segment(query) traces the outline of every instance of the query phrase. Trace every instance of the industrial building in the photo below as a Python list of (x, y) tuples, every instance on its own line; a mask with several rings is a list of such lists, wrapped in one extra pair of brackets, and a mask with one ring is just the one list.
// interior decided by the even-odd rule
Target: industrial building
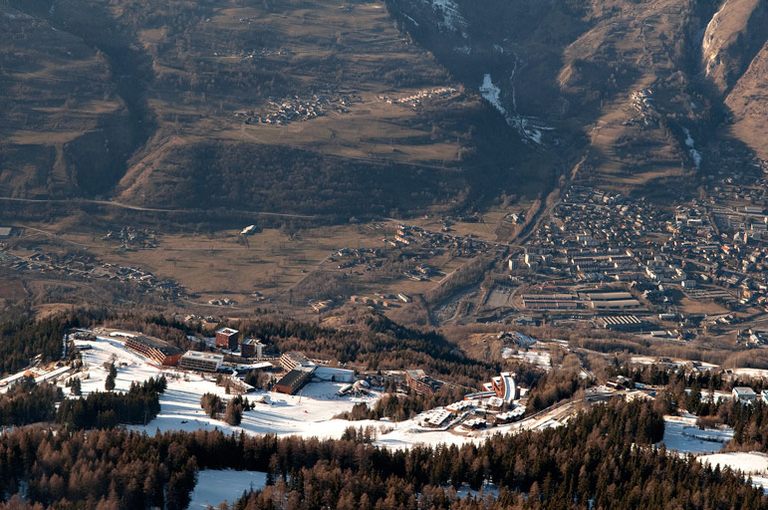
[(629, 332), (634, 331), (641, 331), (647, 328), (647, 324), (636, 316), (632, 315), (621, 315), (617, 316), (603, 316), (598, 318), (598, 322), (606, 329)]
[(225, 357), (220, 354), (193, 351), (189, 351), (180, 357), (179, 366), (184, 369), (211, 372), (216, 372), (221, 366)]
[(168, 366), (173, 366), (177, 365), (183, 352), (182, 350), (161, 340), (141, 335), (133, 337), (127, 337), (125, 341), (125, 346), (130, 349), (140, 354), (161, 365)]

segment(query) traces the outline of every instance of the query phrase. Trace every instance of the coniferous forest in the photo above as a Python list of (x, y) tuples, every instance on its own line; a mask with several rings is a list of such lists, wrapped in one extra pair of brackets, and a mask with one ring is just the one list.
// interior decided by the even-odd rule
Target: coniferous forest
[[(479, 445), (428, 447), (391, 451), (352, 440), (326, 441), (224, 434), (220, 432), (164, 433), (153, 437), (121, 430), (105, 430), (85, 432), (29, 427), (10, 431), (0, 437), (0, 489), (9, 496), (25, 491), (26, 501), (11, 497), (1, 508), (159, 508), (182, 509), (187, 505), (197, 470), (207, 468), (251, 469), (268, 472), (268, 486), (262, 491), (244, 495), (233, 507), (242, 510), (339, 508), (344, 509), (558, 509), (569, 508), (768, 509), (768, 502), (759, 491), (728, 470), (712, 469), (653, 446), (663, 435), (663, 418), (644, 402), (600, 404), (574, 418), (563, 428), (495, 437)], [(490, 482), (500, 487), (498, 499), (456, 498), (456, 488), (467, 485), (477, 490)]]

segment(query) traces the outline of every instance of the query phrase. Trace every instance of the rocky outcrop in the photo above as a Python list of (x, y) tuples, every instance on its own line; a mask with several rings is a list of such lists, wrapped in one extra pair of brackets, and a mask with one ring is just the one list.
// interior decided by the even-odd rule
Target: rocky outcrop
[(768, 138), (768, 83), (765, 78), (768, 74), (768, 43), (766, 43), (745, 72), (737, 82), (726, 99), (726, 104), (730, 110), (733, 118), (732, 133), (745, 143), (762, 159), (768, 161), (768, 146), (766, 142)]
[(726, 0), (707, 26), (702, 43), (702, 54), (704, 73), (724, 96), (734, 85), (747, 68), (768, 39), (768, 3), (764, 0)]

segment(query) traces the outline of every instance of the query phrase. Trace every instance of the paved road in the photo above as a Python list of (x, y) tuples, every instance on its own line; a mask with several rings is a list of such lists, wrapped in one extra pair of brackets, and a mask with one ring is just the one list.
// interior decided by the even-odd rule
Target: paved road
[[(140, 212), (177, 213), (199, 213), (209, 211), (209, 209), (176, 209), (145, 207), (109, 200), (103, 200), (81, 199), (77, 198), (69, 199), (37, 199), (6, 197), (0, 197), (0, 201), (11, 202), (34, 204), (64, 204), (87, 205), (96, 205)], [(302, 219), (317, 219), (316, 215), (307, 215), (271, 212), (231, 210), (229, 211), (237, 214)]]

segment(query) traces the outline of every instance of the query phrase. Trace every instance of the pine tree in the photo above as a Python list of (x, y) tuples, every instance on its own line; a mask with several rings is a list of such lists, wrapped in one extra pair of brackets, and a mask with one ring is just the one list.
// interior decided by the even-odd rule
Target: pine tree
[(82, 394), (81, 386), (81, 382), (80, 378), (77, 377), (73, 379), (70, 387), (70, 391), (72, 395), (79, 396)]

